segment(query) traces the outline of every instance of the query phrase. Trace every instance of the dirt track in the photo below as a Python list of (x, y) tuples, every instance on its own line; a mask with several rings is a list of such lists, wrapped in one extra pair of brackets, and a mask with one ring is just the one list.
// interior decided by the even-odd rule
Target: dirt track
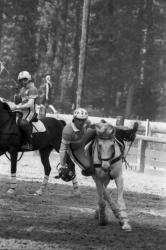
[[(72, 198), (69, 196), (72, 189), (71, 185), (66, 185), (60, 181), (55, 185), (55, 179), (51, 178), (46, 193), (41, 197), (32, 196), (41, 183), (38, 182), (42, 176), (43, 170), (37, 157), (31, 154), (24, 157), (19, 164), (18, 171), (19, 182), (16, 195), (12, 197), (6, 194), (9, 184), (9, 162), (3, 157), (0, 158), (0, 170), (2, 174), (0, 185), (0, 212), (1, 216), (0, 223), (0, 249), (31, 250), (45, 249), (53, 250), (70, 249), (74, 250), (91, 249), (103, 250), (126, 249), (154, 249), (165, 249), (166, 243), (166, 205), (165, 182), (165, 173), (150, 171), (144, 174), (139, 174), (129, 170), (124, 172), (125, 186), (125, 198), (133, 231), (128, 233), (122, 231), (113, 215), (109, 213), (111, 221), (106, 227), (100, 227), (94, 217), (94, 213), (97, 202), (97, 198), (93, 183), (90, 179), (82, 176), (78, 173), (78, 177), (81, 184), (82, 198)], [(112, 182), (109, 187), (113, 189), (113, 198), (115, 198), (116, 192), (114, 184)], [(54, 176), (56, 171), (54, 166), (51, 176)], [(53, 154), (52, 163), (56, 160)]]

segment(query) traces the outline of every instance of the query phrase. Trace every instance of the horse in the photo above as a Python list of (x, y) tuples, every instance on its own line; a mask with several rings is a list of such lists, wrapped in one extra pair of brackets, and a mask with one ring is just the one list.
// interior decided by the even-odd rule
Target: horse
[[(95, 213), (95, 217), (99, 220), (99, 225), (106, 225), (108, 221), (106, 214), (106, 201), (111, 208), (116, 218), (118, 219), (122, 229), (128, 231), (132, 230), (128, 217), (125, 203), (123, 195), (123, 188), (124, 190), (123, 181), (122, 165), (123, 155), (122, 148), (125, 147), (123, 143), (117, 139), (116, 134), (116, 128), (107, 122), (102, 122), (95, 124), (95, 136), (89, 144), (84, 147), (84, 151), (81, 149), (77, 150), (73, 150), (73, 155), (79, 166), (81, 169), (80, 160), (82, 154), (82, 159), (86, 157), (86, 163), (89, 157), (89, 166), (91, 167), (92, 177), (95, 183), (98, 196), (98, 207)], [(107, 186), (111, 180), (114, 180), (117, 188), (117, 203), (113, 201), (109, 194), (107, 190)], [(84, 154), (85, 150), (87, 152)]]
[[(14, 194), (16, 190), (17, 183), (16, 182), (17, 160), (18, 154), (20, 152), (24, 153), (26, 151), (21, 149), (23, 136), (18, 125), (16, 121), (17, 114), (11, 111), (9, 104), (5, 102), (0, 99), (0, 155), (6, 154), (8, 152), (10, 157), (11, 163), (11, 182), (10, 187), (6, 193)], [(45, 175), (42, 183), (38, 189), (35, 194), (40, 195), (45, 191), (48, 181), (51, 170), (49, 159), (50, 153), (54, 148), (58, 153), (60, 147), (62, 135), (62, 130), (66, 123), (62, 120), (58, 120), (52, 117), (47, 117), (40, 119), (40, 122), (46, 130), (43, 132), (39, 132), (33, 133), (32, 141), (33, 149), (29, 151), (34, 151), (39, 150), (41, 161), (44, 167), (44, 171)], [(68, 154), (67, 159), (68, 164), (74, 167), (74, 164)], [(77, 181), (73, 179), (73, 186), (74, 190), (77, 185)], [(36, 124), (38, 123), (33, 123)]]

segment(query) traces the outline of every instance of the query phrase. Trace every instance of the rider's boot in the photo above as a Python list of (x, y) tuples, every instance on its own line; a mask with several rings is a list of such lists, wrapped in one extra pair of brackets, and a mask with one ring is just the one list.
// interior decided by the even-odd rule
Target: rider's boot
[(33, 149), (32, 140), (32, 125), (25, 120), (24, 119), (20, 125), (21, 125), (21, 128), (25, 136), (26, 140), (26, 141), (21, 147), (22, 150), (27, 150), (29, 151)]

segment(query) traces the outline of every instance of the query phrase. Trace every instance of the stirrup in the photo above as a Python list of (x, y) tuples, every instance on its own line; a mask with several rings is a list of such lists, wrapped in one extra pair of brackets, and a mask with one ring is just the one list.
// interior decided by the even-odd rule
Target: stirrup
[(27, 142), (21, 146), (22, 151), (23, 150), (27, 150), (29, 151), (33, 150), (33, 145), (28, 142)]

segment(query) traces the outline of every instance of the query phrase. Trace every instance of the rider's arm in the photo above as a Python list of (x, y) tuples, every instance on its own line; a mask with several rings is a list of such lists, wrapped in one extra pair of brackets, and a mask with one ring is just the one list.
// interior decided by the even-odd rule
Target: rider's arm
[(20, 109), (24, 109), (33, 107), (35, 103), (35, 101), (38, 96), (38, 92), (36, 87), (34, 87), (30, 89), (28, 95), (28, 99), (26, 103), (25, 104), (21, 104), (17, 105), (17, 108)]
[(18, 110), (19, 109), (23, 109), (30, 108), (34, 105), (34, 99), (30, 98), (27, 103), (23, 104), (21, 104), (17, 105)]
[(69, 144), (67, 143), (66, 142), (66, 141), (62, 139), (62, 140), (59, 153), (60, 153), (60, 163), (62, 167), (64, 167), (66, 163), (67, 152), (69, 148)]
[(69, 131), (65, 131), (67, 130), (66, 127), (63, 129), (62, 138), (62, 139), (60, 147), (60, 152), (59, 150), (60, 156), (60, 163), (62, 167), (64, 167), (66, 163), (67, 151), (68, 153), (70, 142), (71, 144), (71, 135), (67, 132)]

